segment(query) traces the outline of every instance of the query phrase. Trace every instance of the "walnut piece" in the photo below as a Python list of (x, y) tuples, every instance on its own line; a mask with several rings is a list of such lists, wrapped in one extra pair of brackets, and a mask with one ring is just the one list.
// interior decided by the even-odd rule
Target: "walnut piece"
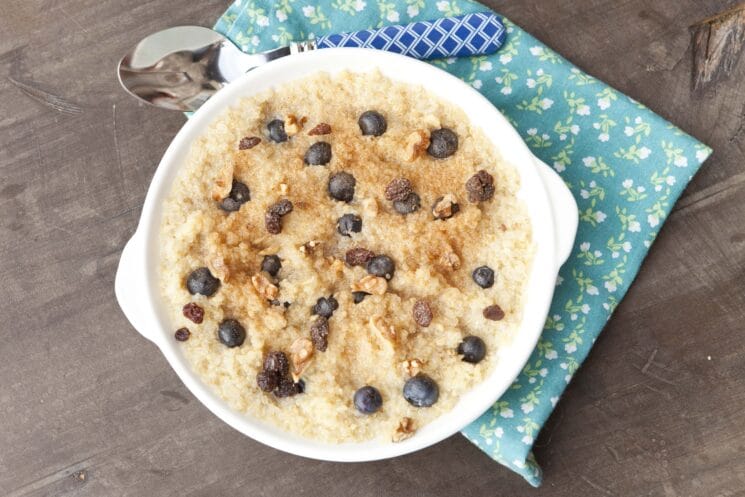
[(285, 133), (289, 136), (295, 135), (301, 131), (304, 125), (307, 120), (307, 117), (303, 117), (298, 119), (296, 115), (290, 114), (284, 119), (284, 127)]
[(223, 257), (218, 255), (213, 256), (208, 258), (207, 263), (208, 268), (213, 275), (224, 282), (228, 281), (230, 277), (230, 272), (228, 267)]
[(415, 359), (406, 359), (401, 363), (401, 367), (403, 371), (407, 376), (411, 377), (415, 376), (423, 369), (424, 363), (422, 360), (414, 358)]
[(278, 190), (281, 195), (287, 195), (289, 188), (288, 184), (283, 182), (278, 185)]
[(387, 340), (391, 342), (396, 342), (397, 338), (397, 334), (396, 330), (394, 326), (387, 323), (383, 317), (378, 315), (379, 316), (373, 316), (369, 321), (369, 325), (378, 333)]
[(414, 423), (412, 419), (408, 417), (403, 417), (399, 423), (392, 436), (392, 440), (394, 443), (402, 441), (411, 437), (415, 432)]
[(449, 193), (445, 195), (434, 204), (432, 211), (433, 216), (437, 219), (447, 219), (453, 216), (457, 211), (458, 207), (457, 200), (453, 194)]
[(357, 282), (352, 284), (352, 291), (355, 292), (361, 291), (373, 295), (382, 295), (386, 292), (388, 283), (385, 278), (371, 275), (367, 275)]
[(404, 155), (404, 161), (411, 162), (421, 156), (428, 147), (430, 142), (429, 135), (425, 130), (416, 130), (408, 135), (405, 142)]
[(439, 261), (440, 265), (453, 271), (460, 269), (461, 263), (459, 256), (453, 252), (446, 252), (441, 256)]
[(220, 168), (214, 181), (211, 194), (213, 200), (220, 201), (227, 197), (231, 190), (234, 171), (234, 165), (231, 163)]
[(322, 242), (318, 240), (312, 240), (307, 242), (298, 248), (299, 252), (305, 255), (312, 255), (317, 247), (320, 247), (322, 244)]
[(263, 297), (268, 300), (274, 300), (277, 298), (279, 290), (278, 287), (271, 283), (269, 279), (265, 276), (260, 273), (251, 277), (252, 284), (258, 293)]
[(291, 373), (294, 381), (297, 382), (300, 378), (302, 374), (308, 367), (313, 357), (314, 349), (313, 343), (310, 339), (303, 337), (297, 339), (290, 345), (289, 349), (290, 358), (292, 362), (292, 371)]

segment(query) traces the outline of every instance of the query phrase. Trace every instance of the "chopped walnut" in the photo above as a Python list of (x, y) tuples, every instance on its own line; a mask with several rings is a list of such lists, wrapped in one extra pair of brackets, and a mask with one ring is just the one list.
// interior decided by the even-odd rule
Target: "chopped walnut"
[(367, 275), (357, 282), (352, 284), (352, 291), (355, 292), (361, 291), (373, 295), (383, 295), (387, 289), (387, 280), (384, 278), (371, 275)]
[(307, 242), (297, 249), (304, 255), (312, 255), (317, 247), (320, 247), (322, 244), (322, 242), (318, 240), (312, 240)]
[(267, 255), (272, 255), (276, 254), (279, 250), (279, 246), (275, 245), (270, 245), (263, 249), (258, 252), (258, 255), (262, 256)]
[(423, 369), (424, 363), (422, 360), (414, 358), (405, 360), (401, 363), (401, 367), (403, 371), (407, 376), (411, 377), (415, 376)]
[(437, 219), (445, 220), (451, 217), (459, 211), (459, 207), (457, 200), (453, 194), (448, 193), (437, 200), (433, 206), (432, 211), (433, 216)]
[(307, 120), (307, 117), (303, 117), (298, 119), (296, 115), (290, 114), (284, 119), (284, 128), (285, 132), (288, 136), (292, 136), (300, 132), (304, 125)]
[(224, 282), (229, 281), (230, 277), (230, 273), (229, 268), (225, 262), (224, 258), (218, 255), (214, 255), (207, 259), (207, 264), (208, 268), (213, 275)]
[(227, 197), (231, 191), (234, 171), (234, 165), (231, 163), (220, 168), (215, 179), (211, 194), (213, 200), (220, 201)]
[(289, 188), (288, 184), (283, 182), (278, 185), (278, 190), (281, 195), (287, 195), (288, 191), (289, 193)]
[(440, 265), (453, 271), (460, 269), (461, 263), (459, 256), (453, 252), (446, 252), (441, 256), (439, 261)]
[(314, 347), (312, 341), (309, 339), (304, 337), (300, 337), (293, 342), (288, 349), (291, 361), (292, 361), (292, 376), (294, 381), (297, 382), (300, 378), (302, 374), (308, 367), (312, 359), (314, 351)]
[(408, 417), (403, 417), (399, 423), (392, 436), (392, 440), (394, 443), (402, 441), (411, 437), (415, 432), (414, 423), (412, 419)]
[(277, 298), (279, 290), (278, 287), (271, 283), (269, 279), (261, 273), (259, 273), (251, 277), (252, 284), (258, 293), (263, 297), (268, 300), (274, 300)]
[(397, 338), (397, 334), (396, 330), (394, 326), (387, 323), (383, 317), (378, 315), (371, 318), (368, 323), (374, 330), (387, 340), (391, 342), (396, 342)]
[(411, 162), (413, 161), (422, 155), (429, 145), (430, 142), (429, 135), (425, 130), (416, 130), (408, 135), (405, 142), (404, 155), (404, 161)]

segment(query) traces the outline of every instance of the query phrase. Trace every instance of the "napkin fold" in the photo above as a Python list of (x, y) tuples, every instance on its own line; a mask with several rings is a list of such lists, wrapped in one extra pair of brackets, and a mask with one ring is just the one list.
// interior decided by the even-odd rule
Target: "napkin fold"
[[(495, 55), (431, 61), (476, 88), (507, 116), (537, 157), (559, 172), (577, 200), (580, 212), (580, 224), (573, 253), (562, 268), (548, 319), (537, 347), (518, 378), (497, 403), (461, 433), (496, 461), (521, 474), (531, 485), (540, 486), (542, 473), (531, 452), (534, 441), (573, 375), (585, 359), (599, 333), (626, 292), (663, 223), (683, 189), (712, 151), (639, 103), (585, 73), (507, 19), (507, 42)], [(426, 1), (422, 0), (236, 0), (214, 26), (246, 52), (254, 52), (321, 35), (489, 10), (484, 6), (469, 0)]]

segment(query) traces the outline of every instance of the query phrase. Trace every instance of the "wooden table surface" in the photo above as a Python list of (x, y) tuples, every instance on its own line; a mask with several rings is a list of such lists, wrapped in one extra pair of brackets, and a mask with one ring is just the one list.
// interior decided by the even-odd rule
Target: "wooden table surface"
[(535, 491), (458, 435), (411, 456), (365, 464), (324, 463), (286, 455), (245, 438), (214, 417), (184, 387), (154, 345), (135, 333), (119, 310), (113, 294), (113, 278), (122, 247), (135, 228), (146, 189), (162, 153), (185, 119), (181, 115), (139, 106), (120, 89), (113, 70), (119, 56), (137, 40), (155, 30), (178, 24), (210, 24), (227, 5), (227, 0), (3, 0), (0, 15), (0, 256), (0, 495), (11, 496), (286, 496), (449, 496), (453, 495), (610, 496), (744, 496), (745, 492), (745, 85), (742, 60), (730, 77), (697, 94), (691, 91), (690, 25), (737, 4), (727, 0), (492, 0), (492, 5), (589, 72), (639, 100), (716, 149), (667, 222), (635, 282), (537, 441), (535, 454), (545, 469), (545, 486)]

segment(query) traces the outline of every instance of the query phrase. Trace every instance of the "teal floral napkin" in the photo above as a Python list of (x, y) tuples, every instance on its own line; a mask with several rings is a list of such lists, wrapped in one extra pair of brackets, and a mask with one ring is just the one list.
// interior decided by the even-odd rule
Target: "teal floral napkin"
[[(541, 484), (541, 471), (531, 452), (535, 438), (602, 329), (630, 285), (673, 204), (711, 150), (632, 99), (579, 70), (519, 27), (505, 21), (509, 31), (506, 45), (495, 55), (432, 61), (437, 66), (457, 76), (484, 94), (505, 114), (536, 155), (559, 172), (575, 196), (580, 210), (580, 224), (574, 251), (560, 272), (552, 307), (541, 338), (533, 354), (508, 392), (488, 411), (462, 431), (467, 438), (494, 459), (525, 477), (534, 487)], [(236, 0), (214, 26), (247, 52), (259, 51), (315, 36), (487, 10), (483, 5), (467, 0), (319, 0)]]

